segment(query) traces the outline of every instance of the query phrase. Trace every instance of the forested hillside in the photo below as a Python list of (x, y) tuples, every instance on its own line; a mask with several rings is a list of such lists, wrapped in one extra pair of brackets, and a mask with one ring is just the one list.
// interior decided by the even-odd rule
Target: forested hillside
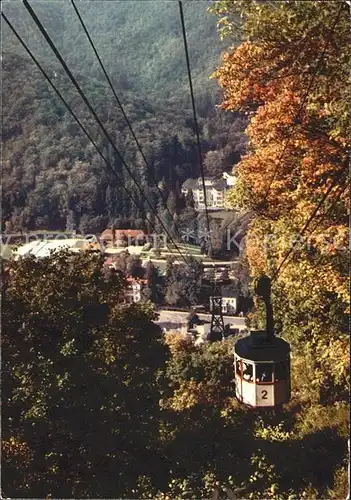
[[(180, 185), (186, 178), (199, 175), (199, 167), (178, 6), (177, 2), (78, 2), (77, 5), (101, 56), (148, 161), (148, 169), (136, 147), (130, 132), (109, 88), (71, 4), (67, 2), (32, 2), (32, 6), (73, 72), (127, 162), (143, 186), (145, 194), (163, 218), (166, 211), (155, 184), (155, 179), (170, 209), (181, 214), (185, 204), (180, 195)], [(3, 221), (10, 220), (14, 229), (79, 229), (83, 231), (97, 231), (114, 222), (117, 227), (145, 227), (146, 214), (151, 210), (142, 199), (137, 208), (113, 177), (107, 173), (103, 161), (5, 24), (3, 22), (3, 116), (4, 156), (3, 179), (4, 186)], [(244, 122), (239, 113), (228, 115), (214, 106), (218, 99), (218, 91), (209, 76), (216, 66), (221, 48), (214, 20), (206, 11), (206, 4), (197, 3), (196, 9), (187, 3), (184, 9), (205, 167), (209, 174), (230, 170), (245, 149)], [(89, 112), (22, 4), (5, 3), (4, 11), (69, 103), (96, 140), (102, 151), (108, 155), (130, 191), (140, 199), (128, 175), (109, 147)]]
[[(163, 102), (166, 97), (176, 100), (180, 98), (190, 104), (178, 1), (147, 1), (106, 1), (77, 1), (76, 5), (112, 78), (120, 91), (135, 91), (141, 97), (149, 96), (153, 105), (157, 101)], [(50, 2), (33, 0), (31, 5), (67, 62), (72, 66), (77, 74), (102, 80), (103, 75), (73, 8), (71, 2)], [(216, 66), (223, 46), (219, 40), (216, 28), (216, 20), (206, 11), (208, 2), (185, 2), (183, 7), (191, 62), (196, 93), (214, 101), (216, 86), (208, 77)], [(5, 2), (4, 11), (33, 50), (41, 56), (49, 68), (54, 59), (50, 48), (43, 42), (43, 38), (26, 9), (21, 3)], [(3, 51), (11, 49), (18, 52), (18, 45), (5, 29)]]

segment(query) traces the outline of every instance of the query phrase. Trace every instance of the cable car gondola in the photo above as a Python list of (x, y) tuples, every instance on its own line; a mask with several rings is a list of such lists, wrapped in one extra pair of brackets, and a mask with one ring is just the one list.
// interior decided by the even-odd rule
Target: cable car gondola
[(290, 345), (285, 340), (274, 335), (273, 316), (272, 307), (270, 299), (270, 279), (265, 276), (259, 279), (256, 285), (256, 293), (264, 300), (266, 307), (266, 331), (251, 331), (250, 335), (238, 340), (234, 347), (235, 393), (239, 401), (252, 407), (272, 407), (280, 405), (289, 401), (291, 395), (290, 372)]

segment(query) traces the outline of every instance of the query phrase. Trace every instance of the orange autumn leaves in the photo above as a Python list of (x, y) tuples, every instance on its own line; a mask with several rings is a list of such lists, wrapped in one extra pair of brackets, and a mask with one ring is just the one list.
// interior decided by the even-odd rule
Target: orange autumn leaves
[[(237, 174), (243, 178), (254, 195), (251, 199), (252, 204), (250, 208), (261, 207), (262, 202), (267, 202), (267, 215), (276, 216), (285, 211), (290, 210), (302, 199), (307, 198), (311, 195), (323, 194), (328, 178), (334, 179), (335, 175), (345, 166), (346, 155), (343, 146), (337, 141), (332, 140), (322, 126), (318, 129), (314, 127), (315, 117), (310, 123), (306, 111), (302, 106), (304, 96), (287, 88), (287, 83), (277, 92), (265, 94), (265, 103), (260, 104), (247, 129), (250, 142), (250, 152), (244, 157), (236, 168)], [(262, 85), (257, 95), (259, 99), (251, 98), (251, 102), (255, 107), (264, 94)], [(301, 120), (296, 120), (296, 116), (302, 116)], [(243, 101), (247, 102), (246, 92)], [(250, 88), (255, 89), (250, 82)], [(244, 86), (241, 80), (240, 86)], [(236, 109), (242, 109), (239, 105)], [(247, 78), (251, 80), (252, 76)]]
[[(235, 168), (239, 182), (228, 198), (233, 207), (251, 209), (275, 221), (281, 217), (296, 218), (296, 229), (305, 221), (334, 182), (339, 189), (333, 189), (328, 197), (328, 206), (338, 202), (338, 215), (344, 220), (347, 210), (346, 204), (340, 205), (347, 198), (340, 191), (347, 186), (347, 174), (340, 178), (340, 172), (345, 171), (348, 163), (346, 140), (348, 136), (348, 127), (342, 128), (347, 112), (347, 105), (344, 101), (348, 79), (344, 63), (350, 59), (349, 41), (350, 37), (347, 20), (347, 10), (339, 12), (341, 4), (326, 2), (322, 6), (316, 2), (277, 2), (275, 7), (265, 5), (261, 2), (245, 1), (240, 3), (216, 2), (216, 11), (227, 17), (239, 11), (244, 23), (243, 31), (248, 37), (239, 46), (224, 54), (221, 67), (213, 74), (224, 91), (221, 107), (227, 110), (248, 113), (251, 119), (247, 129), (249, 140), (249, 151)], [(328, 221), (333, 226), (337, 222), (334, 217)], [(320, 213), (326, 215), (322, 207)]]
[[(341, 44), (347, 45), (349, 35), (342, 36), (345, 32), (343, 23), (345, 16), (341, 15), (340, 26), (336, 26), (337, 40), (329, 39), (330, 21), (334, 19), (337, 7), (327, 6), (331, 13), (322, 12), (322, 17), (318, 20), (318, 11), (314, 12), (311, 5), (298, 5), (297, 1), (284, 6), (285, 14), (280, 12), (275, 15), (273, 7), (260, 6), (258, 2), (242, 2), (241, 13), (248, 26), (256, 26), (256, 32), (251, 28), (250, 39), (224, 55), (221, 67), (213, 74), (224, 91), (222, 106), (225, 110), (245, 112), (252, 117), (247, 130), (250, 142), (250, 150), (237, 167), (237, 172), (254, 194), (250, 199), (250, 208), (266, 210), (268, 216), (279, 216), (281, 212), (291, 210), (301, 198), (310, 196), (312, 190), (314, 194), (322, 194), (326, 177), (334, 178), (334, 174), (344, 165), (346, 156), (345, 143), (347, 132), (339, 129), (344, 119), (345, 108), (342, 104), (343, 93), (340, 81), (344, 71), (337, 62), (344, 49)], [(310, 17), (310, 33), (306, 32), (306, 23), (299, 24), (298, 19), (302, 19)]]
[[(246, 251), (252, 277), (265, 273), (273, 277), (287, 252), (298, 241), (291, 258), (279, 277), (279, 293), (285, 295), (286, 311), (278, 311), (286, 335), (309, 325), (315, 342), (322, 353), (324, 347), (327, 353), (323, 363), (331, 369), (335, 357), (330, 346), (335, 342), (345, 350), (344, 332), (338, 321), (330, 316), (330, 324), (338, 324), (333, 331), (325, 323), (324, 306), (337, 302), (346, 315), (349, 294), (347, 277), (348, 223), (349, 202), (348, 153), (350, 146), (350, 117), (349, 113), (350, 91), (349, 79), (350, 49), (349, 13), (346, 3), (338, 2), (297, 1), (267, 3), (250, 0), (240, 2), (216, 2), (218, 14), (229, 17), (240, 14), (243, 42), (225, 54), (221, 65), (214, 75), (223, 91), (222, 109), (246, 113), (250, 119), (247, 131), (249, 146), (247, 153), (235, 167), (238, 182), (226, 199), (233, 208), (255, 212), (256, 216), (249, 229), (246, 239)], [(302, 239), (298, 234), (325, 197), (329, 193)], [(335, 371), (336, 378), (346, 370), (346, 358), (342, 357), (342, 367)], [(286, 318), (299, 318), (296, 324)], [(276, 302), (281, 300), (277, 291)]]

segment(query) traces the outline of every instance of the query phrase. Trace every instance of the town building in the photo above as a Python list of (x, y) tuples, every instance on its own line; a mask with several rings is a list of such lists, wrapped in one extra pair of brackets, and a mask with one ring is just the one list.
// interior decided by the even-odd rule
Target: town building
[[(223, 286), (221, 291), (222, 293), (222, 313), (224, 314), (233, 315), (237, 314), (238, 306), (238, 294), (237, 290), (234, 286), (231, 285), (227, 286)], [(210, 311), (212, 311), (212, 297), (210, 297)]]
[(147, 287), (147, 280), (137, 278), (129, 277), (127, 279), (127, 285), (128, 283), (127, 289), (125, 294), (126, 302), (129, 303), (137, 303), (141, 301), (142, 297), (142, 292), (145, 287)]
[[(143, 289), (147, 287), (148, 283), (147, 280), (139, 278), (135, 278), (131, 276), (127, 276), (126, 280), (127, 282), (127, 287), (125, 293), (125, 299), (126, 303), (137, 303), (141, 301), (142, 297), (142, 293)], [(105, 261), (105, 266), (117, 270), (116, 263), (112, 257), (108, 257)]]
[(223, 297), (222, 300), (222, 310), (223, 314), (227, 314), (232, 315), (236, 314), (237, 310), (237, 298), (235, 297)]
[(105, 229), (100, 236), (100, 240), (105, 244), (110, 244), (118, 246), (144, 245), (146, 241), (146, 235), (143, 230), (123, 229)]
[[(236, 177), (224, 172), (223, 175), (220, 179), (209, 177), (204, 178), (205, 183), (207, 207), (210, 210), (217, 210), (226, 208), (225, 196), (228, 189), (236, 184)], [(200, 211), (205, 209), (205, 203), (203, 186), (201, 178), (195, 179), (190, 178), (185, 181), (182, 186), (182, 194), (187, 195), (189, 191), (192, 191), (195, 205), (195, 209)]]
[(48, 257), (54, 252), (62, 250), (68, 250), (72, 252), (78, 252), (86, 250), (91, 250), (93, 245), (90, 242), (80, 238), (68, 238), (70, 239), (61, 238), (59, 239), (46, 239), (42, 240), (38, 239), (31, 241), (26, 244), (19, 247), (15, 253), (15, 258), (31, 256), (38, 258)]

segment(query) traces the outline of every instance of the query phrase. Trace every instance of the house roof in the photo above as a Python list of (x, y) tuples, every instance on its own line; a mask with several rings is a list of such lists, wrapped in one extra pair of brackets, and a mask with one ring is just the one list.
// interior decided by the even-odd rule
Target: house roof
[(113, 234), (111, 229), (106, 229), (101, 233), (100, 238), (105, 239), (111, 239), (112, 241), (113, 237)]
[[(205, 177), (205, 182), (208, 181), (212, 181), (211, 185), (206, 186), (206, 189), (213, 189), (222, 190), (227, 188), (228, 184), (226, 179), (225, 178), (221, 178), (217, 179), (214, 177)], [(202, 184), (202, 180), (201, 178), (195, 179), (191, 178), (189, 179), (188, 179), (183, 183), (182, 188), (187, 189), (201, 189), (203, 188)]]
[(144, 237), (146, 236), (143, 230), (136, 230), (128, 229), (126, 230), (116, 230), (115, 232), (116, 238), (125, 236), (128, 237), (128, 236), (131, 237), (135, 238), (140, 237)]
[(182, 188), (187, 189), (196, 189), (198, 186), (198, 179), (189, 178), (183, 183)]
[(89, 244), (86, 240), (82, 239), (59, 239), (55, 240), (36, 240), (28, 243), (18, 248), (16, 254), (19, 256), (25, 256), (32, 255), (36, 257), (41, 258), (50, 256), (51, 252), (65, 249), (69, 249), (73, 251), (86, 250), (89, 248)]
[[(116, 240), (120, 239), (124, 237), (138, 238), (145, 237), (146, 235), (143, 230), (125, 229), (120, 230), (116, 229), (114, 234)], [(112, 229), (106, 229), (101, 233), (100, 238), (103, 239), (113, 239), (113, 234)]]
[(221, 191), (222, 190), (227, 188), (227, 183), (226, 179), (222, 178), (214, 182), (214, 185), (213, 183), (212, 188), (216, 189)]

